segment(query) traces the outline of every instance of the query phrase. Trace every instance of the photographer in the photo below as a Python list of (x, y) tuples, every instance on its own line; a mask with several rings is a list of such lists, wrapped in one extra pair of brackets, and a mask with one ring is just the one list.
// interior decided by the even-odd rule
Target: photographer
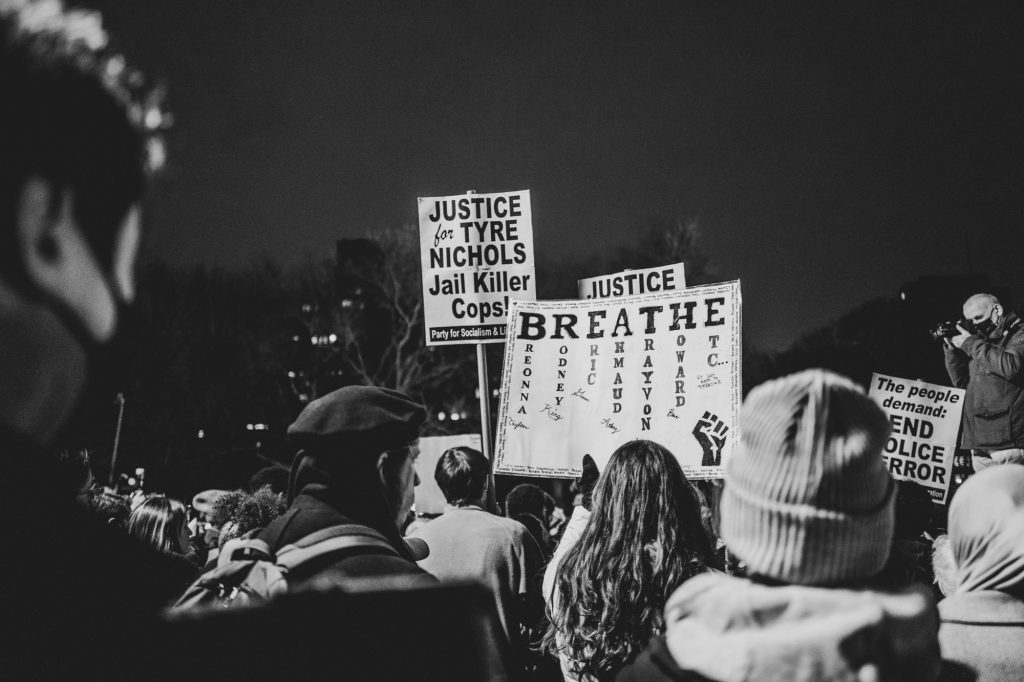
[(971, 450), (975, 473), (993, 464), (1010, 463), (1024, 464), (1024, 324), (1016, 313), (1007, 313), (994, 295), (981, 293), (971, 296), (963, 305), (965, 324), (956, 325), (960, 333), (944, 340), (945, 364), (953, 385), (966, 390), (961, 447)]

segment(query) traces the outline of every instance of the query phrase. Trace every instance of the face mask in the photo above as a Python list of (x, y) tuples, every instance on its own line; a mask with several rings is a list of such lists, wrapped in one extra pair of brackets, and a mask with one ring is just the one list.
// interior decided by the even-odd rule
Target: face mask
[(997, 327), (997, 323), (992, 320), (992, 315), (990, 311), (989, 317), (973, 326), (976, 334), (986, 339)]

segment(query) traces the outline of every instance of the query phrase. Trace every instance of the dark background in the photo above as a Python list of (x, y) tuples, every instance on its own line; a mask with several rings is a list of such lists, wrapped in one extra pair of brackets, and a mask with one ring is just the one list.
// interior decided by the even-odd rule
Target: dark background
[(593, 258), (628, 242), (649, 219), (700, 219), (703, 247), (718, 279), (742, 279), (748, 344), (776, 351), (870, 298), (895, 294), (904, 282), (929, 274), (980, 272), (1019, 298), (1024, 290), (1021, 255), (1022, 187), (1024, 7), (1017, 3), (752, 3), (482, 1), (433, 3), (233, 0), (105, 0), (94, 2), (126, 51), (150, 74), (166, 82), (175, 118), (169, 169), (147, 204), (148, 253), (176, 264), (213, 263), (239, 267), (264, 254), (287, 266), (332, 254), (334, 241), (415, 218), (416, 196), (531, 189), (538, 257), (569, 261)]

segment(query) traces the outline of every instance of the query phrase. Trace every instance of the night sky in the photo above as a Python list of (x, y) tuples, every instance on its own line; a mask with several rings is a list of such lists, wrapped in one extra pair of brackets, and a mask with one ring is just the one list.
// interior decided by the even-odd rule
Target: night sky
[(134, 61), (167, 83), (175, 122), (170, 170), (148, 199), (148, 251), (178, 263), (207, 262), (237, 267), (265, 254), (287, 265), (333, 253), (334, 240), (414, 218), (417, 196), (531, 189), (537, 250), (557, 259), (580, 259), (625, 243), (651, 218), (700, 218), (703, 247), (719, 279), (742, 279), (746, 336), (755, 347), (777, 349), (872, 297), (895, 294), (901, 284), (925, 274), (986, 273), (1024, 306), (1024, 11), (1022, 3), (754, 3), (471, 1), (435, 3), (231, 0), (112, 0), (85, 4), (105, 10), (107, 25)]

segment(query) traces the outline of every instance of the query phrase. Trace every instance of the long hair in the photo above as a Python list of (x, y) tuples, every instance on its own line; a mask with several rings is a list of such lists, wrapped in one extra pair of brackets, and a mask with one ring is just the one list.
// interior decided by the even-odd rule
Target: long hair
[(599, 679), (608, 677), (637, 654), (652, 636), (663, 628), (662, 611), (667, 598), (682, 582), (716, 564), (712, 543), (702, 525), (699, 502), (672, 453), (653, 441), (633, 440), (616, 449), (596, 486), (590, 518), (576, 545), (569, 550), (557, 568), (554, 595), (548, 605), (549, 626), (542, 644), (547, 651), (567, 655), (580, 675), (590, 675)]
[(128, 533), (161, 552), (168, 553), (183, 553), (184, 548), (180, 547), (180, 539), (187, 521), (186, 509), (181, 502), (163, 495), (151, 495), (132, 512), (128, 522)]

